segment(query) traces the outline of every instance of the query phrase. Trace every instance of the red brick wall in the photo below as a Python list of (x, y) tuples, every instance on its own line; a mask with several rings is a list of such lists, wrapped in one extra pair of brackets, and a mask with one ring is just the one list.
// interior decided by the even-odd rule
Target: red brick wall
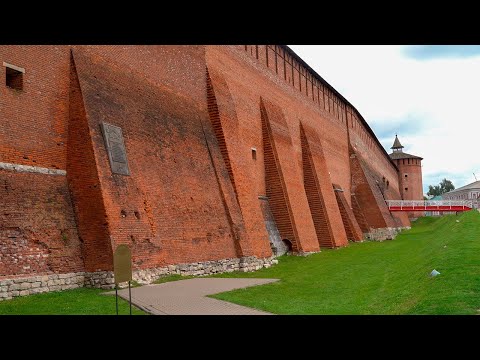
[(381, 186), (382, 182), (378, 180), (378, 175), (361, 159), (356, 154), (352, 154), (351, 158), (352, 176), (352, 191), (367, 223), (369, 227), (374, 228), (397, 227), (397, 224), (389, 211), (383, 194)]
[[(50, 268), (70, 270), (83, 267), (83, 260), (88, 271), (111, 268), (111, 252), (119, 243), (132, 245), (135, 268), (145, 268), (174, 263), (210, 260), (246, 255), (271, 256), (271, 251), (258, 197), (267, 194), (266, 154), (260, 100), (265, 98), (264, 125), (270, 126), (271, 156), (280, 172), (278, 180), (285, 196), (288, 216), (300, 251), (318, 250), (318, 240), (305, 192), (300, 123), (313, 130), (317, 137), (313, 142), (322, 149), (323, 157), (312, 157), (320, 189), (327, 212), (333, 238), (343, 243), (345, 232), (336, 200), (330, 188), (333, 182), (343, 189), (347, 205), (352, 206), (360, 227), (408, 224), (402, 214), (391, 215), (379, 206), (379, 194), (371, 182), (384, 176), (392, 187), (383, 196), (394, 199), (401, 195), (396, 170), (349, 106), (313, 76), (282, 47), (261, 45), (233, 46), (36, 46), (0, 46), (0, 60), (25, 68), (22, 92), (0, 85), (0, 107), (2, 111), (2, 123), (0, 127), (0, 161), (66, 170), (80, 236), (71, 234), (71, 245), (60, 247), (52, 239), (41, 252), (67, 254), (65, 259), (76, 257), (78, 261), (53, 262)], [(40, 234), (45, 234), (44, 228), (54, 228), (60, 217), (72, 229), (74, 209), (68, 197), (65, 177), (19, 174), (2, 171), (13, 185), (25, 176), (34, 176), (45, 191), (54, 188), (62, 193), (62, 204), (45, 224), (32, 229)], [(99, 124), (102, 120), (120, 126), (123, 131), (131, 176), (112, 175)], [(353, 204), (350, 194), (356, 171), (350, 164), (349, 143), (354, 148), (360, 160), (365, 164), (363, 186), (377, 206), (378, 220), (366, 225), (366, 208)], [(19, 208), (26, 214), (24, 225), (18, 219), (16, 235), (6, 230), (5, 240), (25, 236), (32, 220), (40, 217), (36, 211), (20, 208), (10, 195), (0, 199), (2, 208)], [(23, 184), (19, 188), (26, 203), (38, 201), (43, 204), (49, 198)], [(416, 190), (421, 189), (421, 167), (411, 179)], [(74, 54), (77, 66), (70, 80), (71, 48)], [(0, 214), (4, 218), (1, 229), (8, 229), (6, 214)], [(48, 265), (38, 265), (39, 271), (48, 271)], [(211, 84), (207, 92), (207, 67)], [(5, 67), (1, 66), (0, 76), (5, 77)], [(252, 147), (256, 149), (256, 159), (252, 159)]]
[[(380, 181), (385, 177), (385, 183), (389, 181), (389, 187), (397, 193), (400, 191), (397, 179), (398, 175), (397, 169), (384, 150), (381, 149), (372, 139), (365, 127), (358, 118), (356, 114), (348, 115), (350, 143), (357, 156), (365, 162)], [(398, 201), (401, 198), (397, 198)]]
[(284, 115), (280, 107), (266, 99), (261, 99), (261, 107), (265, 157), (265, 177), (266, 195), (269, 199), (270, 204), (275, 221), (282, 237), (291, 241), (294, 251), (304, 252), (319, 251), (319, 245), (312, 218), (309, 214), (309, 206), (302, 180), (295, 163), (290, 160), (293, 150), (293, 145)]
[(94, 146), (91, 139), (89, 126), (85, 111), (83, 96), (80, 86), (75, 65), (72, 58), (70, 70), (69, 117), (68, 130), (67, 177), (77, 220), (79, 234), (84, 246), (85, 267), (87, 271), (113, 270), (113, 257), (112, 246), (109, 234), (108, 220), (102, 193), (102, 189), (98, 173), (97, 165), (94, 153)]
[(336, 189), (335, 194), (342, 220), (346, 233), (347, 239), (351, 241), (359, 241), (363, 240), (363, 236), (362, 231), (360, 227), (352, 209), (349, 205), (344, 196), (343, 191), (339, 191), (340, 187), (336, 184), (332, 185)]
[[(253, 159), (252, 150), (239, 134), (239, 124), (235, 105), (227, 83), (222, 73), (218, 69), (214, 68), (208, 71), (208, 79), (211, 83), (208, 94), (209, 112), (225, 163), (233, 183), (244, 221), (247, 238), (252, 251), (256, 256), (265, 257), (271, 255), (271, 250), (264, 222), (256, 183), (251, 180), (255, 178), (255, 172), (259, 167), (257, 160)], [(255, 152), (257, 158), (263, 156), (257, 148)]]
[(24, 46), (0, 46), (0, 65), (4, 62), (24, 68), (23, 91), (18, 91), (5, 86), (5, 66), (0, 66), (0, 104), (2, 123), (0, 127), (0, 162), (5, 162), (59, 169), (65, 169), (66, 163), (68, 103), (69, 68), (69, 52), (67, 46), (22, 45)]
[[(142, 72), (124, 70), (122, 64), (100, 52), (85, 52), (75, 48), (74, 55), (95, 154), (112, 245), (126, 244), (132, 247), (132, 255), (135, 268), (149, 268), (175, 263), (213, 260), (240, 256), (238, 243), (241, 239), (242, 225), (240, 212), (229, 176), (209, 118), (206, 106), (206, 81), (204, 51), (203, 47), (196, 47), (196, 58), (190, 58), (189, 77), (193, 88), (199, 83), (203, 88), (201, 100), (195, 97), (195, 91), (184, 94), (179, 87), (160, 86), (143, 78)], [(112, 174), (99, 124), (101, 120), (122, 127), (131, 176)], [(168, 54), (169, 50), (167, 46), (162, 52)], [(179, 74), (179, 81), (187, 81)], [(217, 170), (214, 165), (224, 167)]]
[(301, 124), (301, 131), (304, 181), (305, 189), (307, 196), (318, 239), (321, 247), (335, 247), (347, 245), (347, 237), (340, 210), (336, 201), (325, 158), (321, 144), (316, 131), (306, 125)]
[[(238, 46), (207, 46), (206, 51), (207, 64), (210, 70), (215, 69), (223, 74), (228, 86), (235, 105), (238, 122), (238, 137), (243, 139), (244, 147), (239, 154), (239, 161), (244, 165), (243, 169), (251, 171), (253, 177), (250, 181), (254, 183), (259, 195), (265, 195), (264, 173), (260, 109), (258, 105), (260, 96), (269, 99), (280, 106), (284, 115), (292, 141), (293, 153), (290, 157), (292, 161), (296, 162), (297, 173), (302, 175), (302, 154), (300, 136), (300, 121), (316, 129), (323, 149), (331, 181), (339, 184), (346, 189), (346, 197), (350, 198), (350, 181), (348, 157), (348, 139), (346, 131), (346, 121), (342, 119), (341, 112), (333, 113), (333, 104), (330, 112), (324, 108), (322, 91), (328, 92), (320, 83), (320, 97), (313, 95), (310, 89), (307, 95), (305, 85), (307, 81), (311, 90), (312, 79), (306, 80), (304, 72), (300, 75), (297, 68), (294, 69), (295, 79), (295, 85), (292, 85), (291, 69), (285, 73), (290, 82), (283, 77), (283, 64), (277, 56), (278, 75), (275, 70), (275, 58), (270, 48), (268, 58), (269, 67), (266, 66), (265, 45), (258, 45), (259, 59), (256, 58), (256, 46), (248, 47), (247, 53), (244, 46)], [(256, 147), (258, 157), (256, 162), (251, 162), (250, 147)], [(314, 88), (316, 94), (318, 88), (316, 84)], [(227, 143), (233, 139), (227, 137)], [(302, 83), (302, 91), (298, 91)], [(299, 77), (303, 80), (300, 84)]]
[[(399, 169), (398, 175), (400, 190), (401, 195), (404, 200), (423, 200), (423, 189), (422, 176), (421, 159), (400, 159), (396, 160), (397, 166)], [(409, 215), (411, 217), (417, 217), (422, 216), (425, 214), (422, 212), (410, 212)], [(405, 175), (409, 175), (406, 178)], [(405, 190), (406, 187), (409, 190)]]
[(10, 171), (0, 170), (0, 198), (1, 202), (0, 219), (0, 277), (5, 276), (33, 274), (59, 273), (83, 271), (83, 261), (80, 242), (78, 237), (74, 215), (68, 190), (66, 177), (61, 175), (49, 175), (30, 173), (18, 173)]

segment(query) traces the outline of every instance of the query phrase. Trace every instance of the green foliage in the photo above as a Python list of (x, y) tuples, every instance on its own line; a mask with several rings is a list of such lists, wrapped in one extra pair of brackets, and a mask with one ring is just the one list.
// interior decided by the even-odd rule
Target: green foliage
[[(115, 296), (102, 294), (105, 290), (85, 288), (56, 292), (45, 293), (16, 298), (12, 300), (0, 301), (0, 315), (11, 315), (15, 314), (20, 315), (116, 315)], [(119, 297), (119, 315), (129, 315), (129, 303)], [(143, 315), (147, 314), (132, 305), (132, 315)]]
[(455, 189), (455, 187), (451, 181), (445, 178), (438, 184), (440, 185), (434, 185), (436, 186), (429, 185), (429, 190), (426, 195), (435, 196), (441, 195), (445, 193), (446, 193)]
[[(436, 218), (424, 216), (412, 224), (412, 229), (401, 232), (395, 240), (379, 242), (350, 243), (348, 247), (332, 250), (326, 250), (306, 257), (280, 256), (278, 265), (251, 273), (235, 273), (215, 275), (221, 277), (278, 278), (279, 282), (213, 295), (212, 297), (278, 314), (477, 314), (480, 307), (480, 213), (475, 210), (459, 215), (450, 215)], [(442, 274), (433, 278), (428, 275), (434, 268)]]

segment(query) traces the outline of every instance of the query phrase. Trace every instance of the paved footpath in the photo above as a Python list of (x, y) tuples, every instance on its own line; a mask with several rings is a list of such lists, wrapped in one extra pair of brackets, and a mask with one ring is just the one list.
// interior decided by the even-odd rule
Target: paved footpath
[[(223, 301), (205, 297), (209, 295), (246, 287), (265, 284), (277, 281), (279, 279), (227, 278), (196, 278), (157, 284), (147, 285), (131, 289), (132, 295), (132, 304), (154, 315), (272, 315), (269, 313)], [(128, 301), (128, 288), (117, 291), (120, 296)], [(107, 293), (115, 295), (115, 291)]]

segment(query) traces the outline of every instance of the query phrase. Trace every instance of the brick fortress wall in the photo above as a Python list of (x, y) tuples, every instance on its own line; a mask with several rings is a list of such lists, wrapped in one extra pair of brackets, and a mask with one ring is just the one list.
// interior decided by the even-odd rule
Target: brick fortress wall
[[(126, 244), (132, 249), (133, 266), (139, 280), (151, 281), (151, 274), (160, 274), (181, 264), (196, 271), (211, 267), (221, 269), (226, 259), (249, 259), (237, 267), (250, 270), (271, 264), (272, 243), (264, 223), (274, 224), (277, 236), (290, 241), (293, 252), (308, 253), (327, 247), (346, 246), (348, 240), (357, 241), (374, 230), (409, 226), (407, 217), (390, 214), (382, 205), (382, 198), (400, 199), (397, 170), (353, 109), (279, 46), (1, 46), (0, 56), (4, 61), (25, 68), (24, 89), (20, 91), (0, 86), (4, 122), (0, 127), (0, 163), (5, 164), (0, 170), (2, 210), (0, 216), (0, 280), (60, 274), (74, 274), (75, 284), (112, 285), (108, 275), (112, 269), (112, 254), (117, 245)], [(112, 173), (100, 125), (102, 121), (122, 128), (130, 176)], [(387, 190), (374, 185), (384, 177), (390, 182)], [(266, 213), (273, 214), (274, 222), (264, 217)], [(336, 195), (333, 184), (342, 191)]]

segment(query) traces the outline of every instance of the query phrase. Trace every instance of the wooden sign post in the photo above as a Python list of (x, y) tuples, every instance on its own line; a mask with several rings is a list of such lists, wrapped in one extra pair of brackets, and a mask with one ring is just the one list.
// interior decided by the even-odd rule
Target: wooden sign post
[(132, 315), (131, 294), (132, 266), (131, 268), (131, 251), (127, 245), (119, 245), (116, 249), (114, 255), (114, 276), (116, 295), (116, 312), (118, 316), (118, 285), (119, 283), (128, 281), (129, 293), (130, 315)]

